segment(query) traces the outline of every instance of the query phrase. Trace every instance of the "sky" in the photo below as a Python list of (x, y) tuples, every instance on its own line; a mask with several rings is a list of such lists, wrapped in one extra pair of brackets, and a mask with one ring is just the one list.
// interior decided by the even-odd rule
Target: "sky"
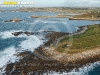
[(0, 2), (8, 1), (12, 1), (23, 2), (34, 2), (34, 6), (37, 7), (59, 7), (57, 6), (61, 7), (60, 6), (64, 7), (62, 6), (67, 7), (100, 7), (100, 0), (0, 0)]

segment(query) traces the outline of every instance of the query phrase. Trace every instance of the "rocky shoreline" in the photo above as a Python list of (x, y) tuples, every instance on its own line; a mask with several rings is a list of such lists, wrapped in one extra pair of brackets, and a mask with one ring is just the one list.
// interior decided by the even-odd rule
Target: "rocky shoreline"
[[(78, 70), (78, 68), (83, 66), (84, 65), (95, 62), (100, 60), (100, 48), (95, 48), (92, 50), (85, 51), (81, 53), (73, 54), (67, 54), (58, 52), (54, 46), (52, 46), (52, 45), (56, 39), (58, 39), (63, 36), (68, 36), (69, 34), (69, 33), (53, 32), (53, 33), (46, 35), (46, 38), (50, 39), (49, 40), (41, 46), (34, 50), (36, 51), (32, 52), (34, 53), (28, 52), (27, 51), (19, 54), (17, 55), (20, 56), (24, 57), (22, 60), (21, 58), (19, 62), (12, 63), (7, 65), (6, 70), (5, 68), (6, 74), (7, 75), (21, 75), (19, 74), (24, 75), (38, 75), (51, 71), (63, 72), (66, 71), (68, 72), (75, 68)], [(84, 29), (87, 27), (82, 26), (84, 27), (79, 27), (79, 29), (76, 33), (76, 34), (80, 33), (78, 34), (84, 33)]]
[[(48, 56), (50, 55), (44, 55), (47, 54), (43, 51), (44, 47), (49, 47), (50, 45), (51, 44), (52, 44), (54, 40), (62, 36), (67, 35), (67, 33), (55, 32), (53, 32), (53, 33), (49, 35), (49, 34), (45, 37), (49, 39), (49, 41), (45, 43), (43, 44), (45, 45), (38, 47), (40, 48), (35, 49), (35, 50), (33, 53), (26, 51), (27, 52), (23, 52), (17, 55), (18, 56), (24, 57), (22, 60), (21, 58), (19, 62), (12, 63), (7, 65), (6, 70), (5, 68), (6, 72), (6, 75), (16, 75), (14, 74), (21, 75), (19, 74), (25, 75), (29, 75), (29, 72), (32, 72), (32, 75), (40, 75), (42, 73), (53, 70), (59, 70), (60, 71), (57, 67), (56, 69), (56, 64), (60, 69), (59, 65), (60, 67), (62, 65), (63, 67), (63, 64), (56, 60), (53, 60), (54, 59)], [(50, 59), (52, 59), (52, 60), (51, 62)], [(34, 74), (37, 73), (39, 74)], [(54, 67), (55, 65), (55, 69)], [(13, 68), (13, 72), (12, 70)]]
[(100, 21), (100, 19), (94, 18), (77, 18), (69, 17), (69, 20), (85, 20), (96, 21)]

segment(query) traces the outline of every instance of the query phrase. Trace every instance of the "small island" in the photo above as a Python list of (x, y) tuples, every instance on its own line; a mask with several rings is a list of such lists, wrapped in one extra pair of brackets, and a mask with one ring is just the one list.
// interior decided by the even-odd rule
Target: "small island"
[(23, 21), (19, 18), (14, 18), (10, 20), (6, 20), (5, 22), (18, 22)]

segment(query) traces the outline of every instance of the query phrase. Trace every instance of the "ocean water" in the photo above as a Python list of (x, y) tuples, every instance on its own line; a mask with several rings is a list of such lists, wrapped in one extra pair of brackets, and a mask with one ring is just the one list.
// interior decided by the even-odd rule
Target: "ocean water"
[[(94, 24), (99, 24), (100, 22), (100, 21), (94, 21), (78, 20), (70, 20), (67, 18), (53, 18), (47, 19), (49, 18), (43, 19), (41, 19), (31, 18), (31, 15), (56, 15), (60, 13), (44, 12), (0, 12), (0, 68), (5, 67), (6, 67), (6, 64), (9, 63), (14, 62), (19, 60), (21, 58), (19, 58), (14, 55), (18, 52), (22, 52), (24, 50), (28, 50), (33, 52), (35, 48), (40, 47), (38, 46), (42, 45), (45, 40), (43, 40), (44, 36), (42, 31), (51, 31), (64, 32), (68, 32), (72, 33), (76, 31), (78, 26), (84, 26)], [(48, 75), (95, 75), (100, 75), (100, 63), (99, 61), (94, 63), (93, 63), (89, 65), (83, 67), (78, 70), (80, 71), (72, 70), (72, 71), (68, 73), (64, 72), (63, 74), (61, 73), (62, 74), (55, 72), (53, 72), (53, 74), (52, 73), (48, 73)], [(16, 37), (12, 35), (12, 33), (17, 32), (19, 31), (25, 31), (38, 32), (42, 32), (38, 35), (35, 35), (27, 36), (24, 34), (20, 35)], [(4, 22), (4, 21), (13, 19), (14, 18), (19, 18), (23, 20), (25, 21), (19, 22)], [(46, 75), (45, 73), (44, 75)]]

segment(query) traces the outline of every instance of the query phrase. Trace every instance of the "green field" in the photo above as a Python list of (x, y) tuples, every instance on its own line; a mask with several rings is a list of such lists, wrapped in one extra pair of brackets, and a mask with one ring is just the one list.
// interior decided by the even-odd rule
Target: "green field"
[(66, 37), (61, 40), (60, 41), (57, 45), (57, 47), (56, 47), (59, 52), (64, 52), (65, 53), (66, 52), (70, 54), (71, 52), (71, 54), (74, 53), (82, 52), (86, 50), (89, 50), (95, 48), (100, 47), (100, 25), (98, 24), (94, 25), (92, 25), (88, 26), (88, 30), (85, 32), (81, 34), (75, 35), (74, 34), (72, 39), (73, 39), (71, 46), (70, 44), (69, 46), (70, 42), (70, 39), (69, 41), (70, 37)]

